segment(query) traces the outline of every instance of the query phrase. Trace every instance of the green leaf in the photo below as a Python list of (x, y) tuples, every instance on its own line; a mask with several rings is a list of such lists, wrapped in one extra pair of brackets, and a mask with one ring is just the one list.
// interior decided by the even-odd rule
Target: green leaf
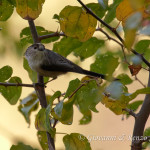
[(22, 113), (25, 118), (26, 122), (30, 125), (30, 117), (32, 112), (37, 110), (39, 105), (39, 101), (36, 94), (34, 93), (33, 93), (29, 95), (25, 98), (20, 101), (20, 105), (18, 106), (18, 110)]
[(58, 14), (54, 14), (53, 19), (55, 19), (59, 21), (59, 15)]
[(83, 117), (81, 118), (79, 123), (82, 125), (90, 123), (92, 118), (92, 114), (91, 111), (86, 111), (88, 112), (84, 112)]
[(77, 106), (81, 113), (85, 114), (87, 112), (91, 109), (94, 110), (92, 109), (96, 107), (95, 106), (101, 101), (101, 96), (102, 92), (100, 88), (98, 87), (97, 86), (97, 85), (95, 81), (91, 81), (88, 83), (79, 90), (76, 93), (73, 98), (74, 98), (76, 106)]
[(48, 104), (50, 105), (50, 108), (52, 108), (53, 102), (55, 99), (60, 97), (61, 96), (61, 92), (60, 91), (56, 91), (48, 100)]
[(31, 20), (33, 20), (39, 17), (39, 16), (42, 11), (42, 6), (45, 1), (46, 0), (34, 0), (30, 1), (20, 0), (16, 0), (16, 10), (19, 15), (24, 19)]
[(81, 59), (82, 60), (87, 58), (90, 57), (95, 54), (98, 49), (104, 45), (104, 41), (102, 40), (98, 40), (97, 38), (93, 37), (91, 38), (85, 42), (83, 42), (81, 46), (75, 49), (74, 50), (74, 54), (75, 56), (79, 56)]
[(16, 0), (7, 0), (8, 2), (14, 6), (16, 6)]
[[(150, 145), (150, 140), (148, 141), (143, 143), (142, 146), (144, 149), (148, 148)], [(144, 131), (144, 135), (145, 137), (150, 136), (150, 127), (148, 128)]]
[(119, 63), (119, 59), (113, 56), (113, 53), (108, 52), (108, 53), (97, 55), (95, 62), (92, 64), (91, 63), (90, 69), (91, 67), (91, 71), (104, 74), (107, 74), (111, 76), (114, 72), (117, 67), (118, 67)]
[(60, 12), (59, 16), (60, 20), (59, 19), (61, 30), (69, 37), (73, 37), (79, 39), (79, 41), (84, 42), (92, 37), (95, 31), (97, 23), (97, 20), (83, 9), (83, 8), (76, 6), (67, 6)]
[(77, 77), (76, 79), (69, 82), (69, 85), (64, 98), (67, 98), (68, 97), (78, 88), (80, 84), (80, 81)]
[[(61, 113), (61, 116), (59, 116), (53, 111), (52, 110), (52, 115), (53, 115), (55, 119), (59, 120), (62, 124), (71, 125), (73, 121), (73, 108), (74, 100), (71, 99), (69, 100), (68, 101), (63, 103), (63, 109), (62, 107), (62, 103), (61, 106), (60, 112), (59, 115)], [(61, 109), (63, 110), (61, 112)]]
[(65, 38), (67, 37), (63, 37), (59, 42), (54, 43), (53, 50), (54, 51), (57, 53), (58, 53), (63, 56), (66, 57), (72, 52), (75, 51), (73, 50), (81, 46), (83, 44), (77, 39), (76, 39), (69, 37)]
[(32, 146), (26, 145), (24, 144), (20, 142), (21, 143), (19, 143), (16, 145), (12, 145), (10, 149), (11, 150), (39, 150), (31, 147)]
[[(139, 107), (141, 104), (142, 106), (143, 101), (141, 100), (142, 101), (138, 100), (140, 101), (136, 101), (134, 102), (129, 104), (127, 107), (128, 108), (133, 111), (135, 112)], [(127, 112), (126, 118), (129, 118), (130, 116)]]
[[(16, 104), (21, 95), (22, 89), (22, 87), (8, 86), (9, 87), (0, 86), (0, 91), (5, 99), (12, 105)], [(11, 77), (9, 81), (7, 82), (10, 83), (22, 83), (21, 79), (18, 77)]]
[(125, 85), (126, 85), (130, 84), (134, 81), (126, 74), (123, 73), (119, 75), (115, 78), (119, 79), (120, 82)]
[(24, 58), (23, 66), (24, 68), (28, 73), (29, 77), (33, 83), (36, 83), (37, 81), (37, 73), (31, 69), (29, 65), (27, 60)]
[(10, 66), (5, 66), (1, 68), (0, 71), (0, 82), (5, 82), (3, 81), (7, 80), (12, 76), (13, 70)]
[(48, 150), (48, 145), (47, 136), (46, 132), (42, 131), (38, 131), (37, 134), (38, 140), (43, 150)]
[(104, 14), (105, 16), (106, 9), (103, 8), (100, 4), (96, 3), (90, 3), (86, 5), (86, 6), (92, 10), (99, 18), (103, 18)]
[(63, 105), (63, 101), (61, 101), (55, 106), (54, 110), (55, 114), (59, 117), (61, 117), (62, 113)]
[[(31, 28), (27, 27), (23, 29), (20, 34), (21, 42), (22, 45), (25, 45), (29, 43), (33, 43), (33, 41), (30, 29)], [(40, 36), (54, 33), (54, 32), (46, 30), (46, 29), (40, 26), (36, 26), (37, 31)], [(55, 41), (59, 39), (59, 37), (53, 37), (49, 38), (42, 40), (42, 43), (50, 43)]]
[(114, 3), (109, 6), (107, 14), (105, 15), (104, 22), (106, 22), (108, 25), (110, 23), (115, 19), (116, 15), (116, 10), (117, 6), (121, 3), (122, 0), (116, 0), (113, 2)]
[(55, 132), (55, 129), (50, 126), (50, 118), (49, 120), (50, 109), (49, 104), (47, 108), (44, 108), (40, 109), (40, 110), (37, 115), (35, 121), (35, 126), (38, 131), (46, 131), (50, 133), (53, 138), (54, 138), (56, 130)]
[(63, 137), (63, 141), (65, 146), (65, 150), (91, 150), (91, 148), (90, 143), (89, 143), (87, 138), (81, 134), (77, 133), (71, 133), (70, 135), (68, 134)]
[(14, 8), (14, 6), (6, 0), (1, 0), (0, 5), (0, 21), (6, 21), (9, 17), (10, 19), (11, 14), (12, 15)]

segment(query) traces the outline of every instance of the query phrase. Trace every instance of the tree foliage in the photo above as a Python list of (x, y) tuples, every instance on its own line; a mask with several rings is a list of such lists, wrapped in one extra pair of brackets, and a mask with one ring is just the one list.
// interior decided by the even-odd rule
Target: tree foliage
[[(48, 141), (46, 137), (46, 133), (49, 133), (53, 140), (57, 130), (56, 126), (58, 122), (67, 125), (73, 124), (74, 106), (76, 106), (83, 116), (79, 121), (79, 124), (85, 125), (91, 122), (92, 118), (92, 112), (97, 113), (100, 111), (95, 107), (99, 104), (103, 104), (107, 108), (117, 115), (122, 115), (126, 114), (127, 118), (131, 115), (136, 117), (136, 113), (139, 107), (143, 105), (143, 100), (134, 101), (136, 97), (141, 94), (150, 94), (150, 87), (145, 87), (142, 82), (138, 78), (138, 73), (143, 69), (149, 71), (150, 63), (149, 64), (150, 56), (150, 42), (149, 38), (150, 34), (150, 0), (114, 0), (112, 3), (107, 0), (100, 0), (96, 3), (85, 4), (80, 0), (76, 0), (79, 2), (80, 6), (71, 6), (69, 5), (62, 9), (59, 14), (54, 14), (54, 17), (60, 26), (60, 31), (55, 32), (40, 26), (36, 26), (39, 42), (48, 44), (53, 42), (53, 48), (52, 50), (66, 57), (70, 55), (73, 55), (83, 61), (90, 57), (94, 59), (90, 66), (90, 70), (99, 73), (106, 74), (108, 77), (105, 82), (100, 79), (89, 77), (84, 77), (81, 79), (75, 79), (70, 82), (66, 90), (65, 94), (58, 90), (52, 95), (46, 94), (46, 98), (47, 106), (44, 108), (40, 108), (35, 119), (35, 126), (38, 131), (37, 133), (38, 139), (43, 150), (48, 149)], [(32, 21), (40, 17), (45, 0), (0, 0), (0, 21), (7, 21), (12, 15), (15, 10), (21, 18), (28, 21)], [(22, 91), (22, 87), (28, 86), (22, 83), (23, 77), (12, 76), (13, 70), (9, 65), (1, 67), (0, 72), (0, 94), (12, 105), (16, 104), (20, 98)], [(79, 133), (68, 133), (62, 138), (66, 150), (88, 150), (92, 149), (86, 137)], [(34, 92), (19, 101), (20, 103), (18, 109), (24, 117), (27, 123), (30, 124), (32, 112), (39, 108), (39, 96)], [(20, 34), (20, 42), (13, 41), (18, 46), (23, 48), (36, 41), (31, 33), (31, 26), (23, 28)], [(30, 80), (35, 83), (38, 80), (37, 73), (31, 70), (26, 59), (24, 59), (23, 67), (28, 73)], [(137, 80), (144, 88), (136, 88), (132, 94), (128, 89), (128, 85), (132, 84)], [(10, 148), (13, 150), (22, 149), (34, 149), (29, 146), (18, 142), (18, 145), (14, 145)], [(108, 46), (109, 41), (106, 38), (119, 45), (116, 49)], [(150, 136), (148, 127), (143, 134), (145, 136)], [(142, 146), (146, 147), (150, 144), (146, 141), (142, 141), (145, 142)], [(48, 82), (49, 78), (44, 78), (44, 82)], [(119, 68), (121, 68), (121, 74), (117, 73)], [(0, 33), (5, 34), (2, 28)], [(57, 104), (54, 103), (55, 100), (59, 100)], [(126, 74), (128, 69), (131, 74)], [(147, 38), (143, 39), (143, 34)], [(35, 87), (34, 85), (27, 85), (30, 86)], [(133, 146), (135, 146), (133, 141)]]

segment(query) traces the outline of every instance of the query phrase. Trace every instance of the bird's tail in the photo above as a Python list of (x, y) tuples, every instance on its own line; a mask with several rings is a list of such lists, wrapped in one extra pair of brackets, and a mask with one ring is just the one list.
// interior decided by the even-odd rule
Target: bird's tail
[(90, 71), (86, 70), (83, 69), (83, 74), (84, 74), (95, 77), (99, 77), (103, 79), (106, 79), (106, 75), (101, 74)]

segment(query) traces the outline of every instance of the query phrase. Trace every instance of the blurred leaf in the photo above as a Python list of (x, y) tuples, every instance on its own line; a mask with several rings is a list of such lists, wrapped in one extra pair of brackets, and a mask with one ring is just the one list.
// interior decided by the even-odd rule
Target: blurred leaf
[[(0, 86), (0, 91), (5, 99), (12, 105), (16, 104), (21, 95), (22, 89), (22, 87), (16, 86), (17, 87), (13, 86), (7, 86), (9, 87)], [(22, 83), (21, 79), (18, 77), (11, 77), (8, 82), (9, 83)]]
[(37, 73), (31, 69), (29, 65), (27, 60), (24, 58), (23, 66), (24, 68), (28, 73), (29, 77), (33, 83), (36, 83), (37, 81)]
[(63, 141), (65, 146), (65, 150), (91, 150), (91, 148), (90, 143), (89, 143), (87, 138), (81, 134), (77, 133), (71, 133), (70, 135), (68, 134), (63, 137)]
[(53, 19), (57, 19), (59, 22), (59, 15), (58, 14), (54, 14)]
[(50, 105), (50, 108), (52, 108), (53, 102), (55, 99), (60, 97), (61, 96), (61, 92), (60, 91), (56, 91), (48, 100), (48, 104)]
[(16, 10), (19, 15), (24, 19), (30, 20), (34, 20), (34, 19), (38, 18), (42, 10), (42, 6), (45, 1), (46, 0), (36, 0), (28, 1), (20, 0), (16, 0)]
[(0, 21), (6, 21), (9, 17), (10, 19), (11, 14), (12, 15), (14, 8), (14, 7), (10, 2), (9, 4), (8, 0), (1, 0), (0, 5)]
[(74, 98), (75, 102), (75, 103), (77, 107), (80, 111), (82, 114), (86, 114), (91, 108), (92, 111), (94, 107), (95, 109), (95, 107), (101, 100), (101, 96), (102, 92), (100, 88), (97, 86), (96, 81), (91, 81), (88, 83), (79, 90), (76, 93), (73, 98)]
[[(134, 102), (133, 102), (129, 104), (128, 104), (127, 108), (128, 108), (133, 111), (135, 112), (139, 107), (141, 104), (142, 106), (143, 101), (141, 100), (142, 101), (139, 100)], [(126, 111), (127, 116), (126, 114), (126, 118), (129, 118), (130, 116)]]
[(68, 97), (78, 88), (80, 84), (80, 81), (77, 77), (76, 79), (69, 82), (69, 85), (64, 98), (67, 98)]
[(9, 79), (12, 75), (13, 71), (12, 67), (8, 66), (3, 66), (5, 67), (0, 68), (0, 82), (4, 82), (4, 81)]
[(84, 42), (92, 37), (92, 36), (95, 31), (97, 23), (97, 20), (83, 9), (83, 8), (76, 6), (67, 6), (60, 12), (59, 16), (60, 20), (60, 26), (62, 31), (69, 37), (73, 37), (79, 39), (79, 41)]
[[(106, 6), (103, 2), (104, 5), (101, 5), (97, 3), (90, 3), (86, 5), (86, 6), (94, 12), (99, 18), (103, 18), (104, 15), (106, 11), (106, 8), (105, 10)], [(104, 7), (103, 8), (103, 6), (104, 6)]]
[(36, 94), (34, 93), (33, 93), (29, 95), (25, 98), (20, 101), (20, 105), (18, 106), (18, 110), (22, 113), (25, 118), (26, 122), (30, 125), (30, 118), (31, 112), (32, 112), (38, 109), (39, 103), (39, 101)]
[(141, 65), (131, 65), (129, 66), (128, 66), (132, 75), (133, 76), (138, 74), (142, 67)]
[(42, 131), (38, 131), (37, 134), (38, 140), (43, 150), (48, 150), (48, 145), (47, 136), (46, 132)]
[(28, 145), (26, 145), (22, 143), (18, 143), (17, 145), (12, 145), (10, 149), (11, 150), (37, 150), (39, 149), (35, 149)]
[(7, 0), (8, 2), (14, 6), (16, 6), (16, 0)]
[(123, 84), (118, 81), (114, 81), (112, 82), (106, 87), (105, 92), (105, 93), (110, 95), (111, 98), (116, 99), (120, 99), (120, 98), (124, 91), (123, 92), (124, 87), (123, 89)]
[(114, 72), (117, 67), (118, 67), (119, 63), (119, 59), (113, 56), (113, 53), (104, 53), (106, 54), (101, 54), (96, 56), (96, 59), (94, 63), (92, 65), (91, 63), (90, 69), (91, 67), (91, 71), (103, 74), (107, 74), (111, 76)]
[(140, 30), (139, 31), (140, 34), (149, 35), (150, 35), (150, 25), (147, 25), (147, 26), (143, 28)]
[(108, 11), (106, 15), (105, 14), (104, 22), (108, 23), (108, 24), (114, 20), (116, 16), (116, 10), (117, 6), (121, 3), (122, 0), (117, 0), (113, 1), (113, 4), (112, 4), (108, 7)]
[(126, 74), (123, 73), (119, 75), (115, 78), (119, 79), (119, 80), (123, 85), (127, 85), (132, 83), (134, 81)]
[[(31, 28), (27, 27), (23, 29), (20, 34), (21, 42), (22, 45), (25, 45), (29, 43), (33, 43), (33, 41), (30, 29)], [(51, 34), (54, 33), (54, 32), (46, 30), (46, 29), (40, 26), (36, 26), (37, 31), (40, 36), (45, 35)], [(59, 39), (59, 37), (53, 37), (49, 38), (42, 40), (42, 43), (48, 43), (53, 42)]]
[(75, 56), (79, 56), (81, 59), (82, 60), (87, 58), (90, 57), (95, 54), (98, 49), (103, 46), (104, 46), (104, 41), (102, 40), (98, 40), (97, 38), (93, 37), (91, 38), (85, 42), (83, 42), (83, 44), (79, 47), (75, 49), (74, 50), (74, 54)]
[[(63, 103), (61, 101), (60, 107), (61, 105), (60, 109), (59, 114), (58, 116), (54, 111), (52, 111), (52, 115), (53, 115), (55, 119), (59, 120), (62, 124), (71, 125), (73, 121), (73, 108), (74, 100), (71, 99)], [(62, 107), (63, 104), (63, 109)], [(61, 113), (61, 117), (60, 115)]]
[(61, 117), (62, 113), (63, 105), (63, 101), (61, 101), (55, 106), (54, 110), (55, 114), (59, 117)]
[[(143, 143), (142, 146), (142, 147), (146, 149), (147, 148), (150, 146), (150, 140), (148, 141)], [(144, 135), (145, 137), (150, 136), (150, 127), (148, 128), (144, 131)]]
[(90, 123), (92, 118), (92, 114), (91, 111), (86, 111), (88, 112), (84, 112), (83, 116), (80, 120), (80, 124), (82, 125)]
[(65, 57), (66, 57), (73, 51), (75, 51), (73, 50), (81, 46), (83, 44), (77, 39), (76, 39), (69, 37), (63, 37), (59, 42), (55, 42), (53, 47), (53, 51), (54, 51)]
[(98, 2), (105, 10), (108, 6), (108, 0), (98, 0)]
[(54, 138), (56, 130), (55, 132), (55, 129), (50, 126), (50, 122), (49, 115), (51, 110), (50, 109), (49, 104), (47, 108), (44, 108), (40, 109), (40, 110), (37, 115), (35, 121), (35, 126), (38, 131), (46, 131), (50, 133), (53, 138)]

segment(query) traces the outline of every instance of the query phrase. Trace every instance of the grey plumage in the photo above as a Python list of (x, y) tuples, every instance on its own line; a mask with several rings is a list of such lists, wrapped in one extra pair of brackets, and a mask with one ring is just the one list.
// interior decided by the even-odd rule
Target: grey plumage
[(69, 60), (62, 56), (50, 50), (46, 49), (45, 48), (43, 44), (39, 43), (35, 44), (34, 44), (29, 47), (28, 48), (25, 53), (25, 56), (28, 61), (30, 67), (41, 75), (51, 77), (55, 79), (58, 76), (62, 74), (64, 74), (68, 72), (73, 72), (87, 75), (96, 77), (105, 78), (105, 75), (101, 74), (100, 74), (86, 70), (83, 69)]

